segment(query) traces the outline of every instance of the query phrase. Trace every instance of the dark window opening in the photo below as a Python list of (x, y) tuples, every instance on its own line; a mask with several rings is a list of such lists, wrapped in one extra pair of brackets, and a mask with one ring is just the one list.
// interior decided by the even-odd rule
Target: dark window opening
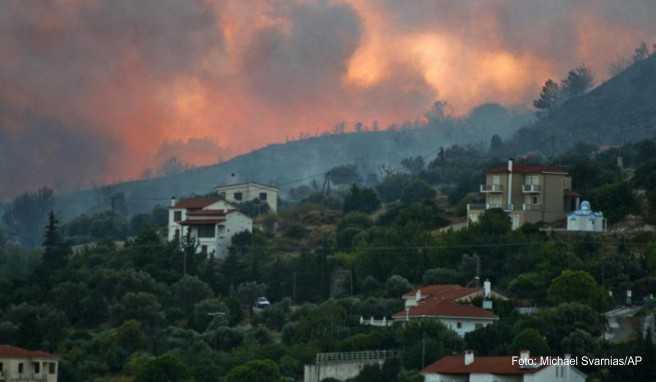
[(23, 364), (22, 362), (18, 364), (18, 373), (21, 374), (23, 373)]
[(37, 362), (35, 362), (34, 361), (33, 366), (34, 373), (40, 373), (40, 364)]
[(460, 329), (462, 328), (462, 323), (461, 322), (457, 322), (457, 328)]
[(266, 201), (267, 199), (268, 194), (265, 192), (261, 192), (259, 195), (259, 199), (262, 201)]
[(180, 239), (180, 231), (181, 230), (177, 229), (175, 231), (175, 239), (178, 240)]
[(238, 201), (241, 201), (243, 197), (243, 196), (241, 192), (235, 192), (234, 195), (234, 199)]
[(49, 373), (51, 374), (55, 374), (56, 370), (56, 364), (55, 362), (51, 362), (49, 365)]
[(208, 250), (207, 245), (202, 245), (201, 248), (201, 252), (203, 255), (207, 255)]
[(182, 211), (175, 211), (174, 214), (174, 221), (177, 222), (181, 221), (182, 219)]
[(215, 229), (214, 225), (202, 225), (198, 226), (198, 237), (201, 238), (213, 238), (215, 235)]

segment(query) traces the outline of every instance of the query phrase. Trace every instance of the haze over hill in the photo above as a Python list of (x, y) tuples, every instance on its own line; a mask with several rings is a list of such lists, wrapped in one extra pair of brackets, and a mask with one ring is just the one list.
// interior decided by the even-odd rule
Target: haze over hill
[(618, 145), (656, 136), (656, 55), (652, 54), (651, 57), (639, 61), (615, 77), (600, 85), (585, 95), (572, 98), (544, 118), (531, 125), (519, 130), (511, 142), (516, 152), (539, 151), (549, 155), (563, 152), (579, 142), (601, 145)]
[(211, 192), (215, 185), (243, 181), (256, 181), (278, 185), (285, 191), (291, 187), (308, 184), (313, 180), (322, 181), (325, 172), (338, 165), (355, 164), (363, 177), (372, 174), (381, 177), (381, 166), (396, 167), (402, 159), (416, 155), (435, 156), (440, 148), (455, 144), (479, 144), (485, 148), (493, 134), (508, 138), (515, 130), (533, 119), (532, 113), (524, 109), (510, 110), (495, 104), (488, 104), (477, 107), (465, 118), (451, 118), (443, 114), (442, 105), (437, 104), (435, 109), (427, 114), (427, 122), (408, 123), (391, 130), (376, 131), (363, 129), (358, 132), (340, 132), (269, 146), (216, 165), (190, 169), (174, 175), (119, 184), (62, 195), (59, 199), (57, 208), (66, 218), (89, 211), (110, 208), (112, 195), (122, 194), (127, 202), (130, 213), (143, 212), (158, 204), (167, 204), (169, 197)]

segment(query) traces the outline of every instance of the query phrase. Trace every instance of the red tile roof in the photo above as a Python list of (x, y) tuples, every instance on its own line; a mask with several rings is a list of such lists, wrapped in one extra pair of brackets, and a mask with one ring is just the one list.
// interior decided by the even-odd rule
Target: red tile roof
[[(464, 355), (447, 356), (421, 370), (421, 373), (430, 374), (438, 373), (441, 374), (468, 374), (475, 373), (505, 375), (512, 375), (533, 374), (547, 366), (521, 368), (518, 363), (512, 364), (512, 356), (482, 357), (475, 356), (473, 364), (465, 365), (464, 360)], [(539, 359), (535, 362), (539, 365)]]
[(455, 284), (435, 284), (433, 285), (427, 285), (413, 290), (403, 295), (404, 298), (414, 298), (416, 294), (417, 290), (421, 290), (421, 294), (422, 300), (429, 298), (441, 300), (455, 301), (459, 299), (481, 291), (479, 288), (468, 288)]
[(47, 352), (41, 351), (33, 351), (13, 346), (7, 345), (0, 345), (0, 358), (57, 358), (56, 356)]
[[(419, 305), (410, 307), (407, 314), (410, 318), (427, 317), (448, 317), (490, 319), (497, 319), (499, 318), (490, 311), (468, 304), (461, 304), (450, 301), (431, 299), (419, 303)], [(392, 318), (403, 319), (406, 315), (406, 311), (404, 310), (395, 314)]]
[[(565, 169), (555, 166), (536, 165), (524, 164), (519, 164), (515, 163), (513, 166), (513, 173), (532, 174), (537, 174), (547, 172), (568, 173)], [(490, 168), (486, 173), (493, 174), (504, 173), (508, 173), (508, 166), (506, 165)]]
[(222, 199), (219, 195), (215, 196), (195, 197), (190, 198), (182, 199), (176, 202), (175, 206), (171, 208), (197, 209), (201, 209)]

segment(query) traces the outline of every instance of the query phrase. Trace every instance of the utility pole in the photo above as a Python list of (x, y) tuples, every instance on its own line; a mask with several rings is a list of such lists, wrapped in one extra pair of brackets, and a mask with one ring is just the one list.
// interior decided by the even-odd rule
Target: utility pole
[(425, 333), (426, 332), (422, 331), (422, 370), (425, 366)]

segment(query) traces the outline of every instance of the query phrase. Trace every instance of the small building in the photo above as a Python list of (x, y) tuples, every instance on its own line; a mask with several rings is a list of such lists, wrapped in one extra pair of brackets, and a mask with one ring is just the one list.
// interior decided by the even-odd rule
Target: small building
[(617, 344), (636, 340), (641, 337), (644, 338), (651, 334), (652, 340), (656, 340), (656, 313), (654, 313), (654, 308), (649, 305), (643, 306), (620, 306), (604, 313), (607, 323), (604, 335), (604, 339), (609, 342)]
[(569, 214), (567, 218), (567, 231), (601, 232), (605, 232), (607, 228), (606, 220), (602, 212), (594, 212), (591, 207), (591, 204), (587, 201), (583, 201), (580, 206), (580, 208)]
[(485, 203), (480, 205), (474, 204), (467, 204), (467, 215), (469, 223), (477, 223), (480, 217), (486, 210), (495, 208), (502, 209), (510, 216), (513, 230), (527, 223), (536, 223), (541, 222), (552, 223), (564, 220), (569, 212), (578, 208), (579, 195), (571, 191), (572, 180), (567, 171), (559, 167), (539, 165), (515, 164), (510, 159), (506, 166), (493, 167), (487, 171), (485, 183), (480, 186), (480, 193), (485, 196)]
[(253, 232), (253, 222), (251, 218), (240, 212), (231, 204), (225, 201), (222, 196), (195, 197), (178, 200), (172, 197), (169, 210), (168, 241), (183, 240), (188, 234), (198, 246), (196, 252), (221, 257), (227, 256), (234, 235), (244, 231)]
[(279, 190), (276, 186), (265, 185), (253, 182), (247, 182), (245, 183), (241, 183), (217, 186), (216, 189), (217, 194), (222, 197), (228, 202), (237, 204), (252, 201), (266, 202), (271, 212), (276, 213), (279, 194)]
[(57, 382), (58, 378), (58, 357), (52, 354), (42, 351), (34, 351), (8, 345), (0, 345), (0, 381), (5, 382)]
[(388, 360), (400, 357), (399, 351), (389, 350), (374, 350), (370, 351), (323, 353), (316, 354), (316, 359), (314, 364), (305, 365), (303, 382), (320, 382), (329, 379), (344, 381), (357, 377), (365, 366), (375, 365), (382, 366)]
[(567, 356), (554, 360), (549, 364), (542, 364), (541, 359), (537, 357), (530, 357), (529, 351), (523, 351), (517, 356), (475, 357), (473, 351), (466, 351), (464, 355), (447, 356), (421, 370), (426, 382), (489, 382), (493, 381), (514, 382), (541, 382), (546, 381), (573, 382), (584, 382), (587, 376), (575, 367), (570, 365)]
[(485, 309), (469, 304), (458, 303), (450, 301), (433, 299), (428, 299), (415, 306), (406, 307), (405, 310), (394, 314), (392, 318), (396, 322), (400, 322), (421, 319), (431, 319), (438, 320), (443, 323), (446, 327), (454, 331), (461, 337), (468, 333), (492, 324), (500, 318), (493, 313)]

